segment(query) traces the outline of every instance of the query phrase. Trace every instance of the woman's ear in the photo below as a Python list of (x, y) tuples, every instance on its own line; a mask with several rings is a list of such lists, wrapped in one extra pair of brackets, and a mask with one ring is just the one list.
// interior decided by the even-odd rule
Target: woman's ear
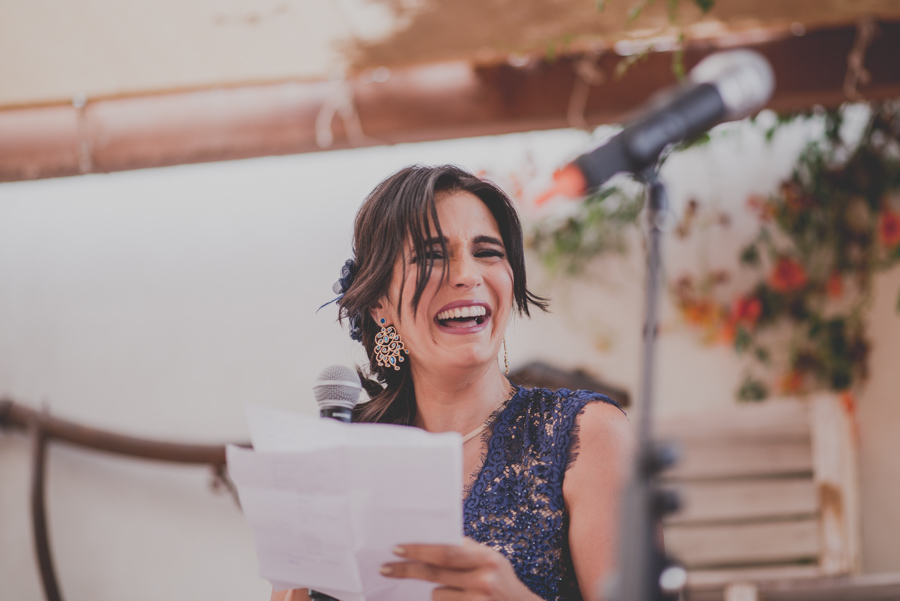
[(369, 311), (371, 318), (375, 321), (376, 325), (380, 326), (382, 325), (381, 320), (383, 316), (384, 310), (383, 304), (379, 300)]

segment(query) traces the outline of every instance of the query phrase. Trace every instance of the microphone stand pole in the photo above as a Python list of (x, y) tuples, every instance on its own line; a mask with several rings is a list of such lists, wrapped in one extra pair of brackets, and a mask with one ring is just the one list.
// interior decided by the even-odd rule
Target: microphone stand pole
[(618, 575), (610, 591), (615, 601), (659, 601), (665, 598), (659, 583), (665, 561), (659, 542), (658, 523), (667, 506), (675, 503), (674, 499), (660, 494), (655, 483), (657, 473), (675, 461), (672, 452), (656, 446), (652, 438), (652, 416), (654, 392), (654, 367), (662, 273), (661, 247), (664, 221), (667, 215), (668, 203), (666, 190), (655, 169), (651, 168), (640, 174), (647, 186), (648, 254), (646, 280), (644, 328), (643, 332), (641, 390), (639, 399), (638, 452), (633, 476), (624, 493), (619, 538), (619, 564)]

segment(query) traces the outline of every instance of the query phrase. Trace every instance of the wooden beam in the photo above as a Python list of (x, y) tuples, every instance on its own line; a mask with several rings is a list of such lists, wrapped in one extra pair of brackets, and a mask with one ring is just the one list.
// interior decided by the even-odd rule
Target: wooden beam
[(131, 436), (86, 426), (52, 416), (45, 412), (39, 411), (14, 402), (3, 397), (0, 401), (0, 428), (38, 431), (41, 450), (46, 442), (57, 440), (68, 444), (103, 452), (145, 459), (190, 464), (206, 464), (216, 467), (226, 465), (226, 452), (225, 445), (192, 444), (161, 441)]
[[(626, 119), (653, 93), (674, 83), (671, 52), (657, 52), (636, 63), (620, 80), (612, 76), (622, 57), (608, 51), (596, 58), (592, 70), (604, 82), (590, 86), (575, 72), (589, 67), (590, 55), (568, 56), (518, 67), (507, 64), (476, 68), (460, 63), (395, 70), (386, 81), (365, 74), (343, 82), (283, 83), (126, 98), (88, 99), (73, 105), (0, 110), (0, 181), (9, 181), (355, 147), (602, 124)], [(835, 106), (847, 100), (843, 89), (848, 57), (856, 36), (856, 27), (844, 26), (759, 43), (752, 46), (769, 58), (775, 71), (777, 86), (770, 107), (781, 112), (818, 106)], [(900, 22), (884, 22), (864, 59), (872, 79), (858, 90), (868, 99), (900, 97)], [(683, 57), (688, 68), (722, 45), (706, 42), (689, 45)], [(576, 104), (583, 91), (583, 110)]]
[(820, 542), (817, 519), (811, 518), (803, 520), (783, 521), (689, 527), (673, 526), (666, 529), (665, 534), (666, 549), (689, 569), (700, 569), (717, 567), (784, 564), (813, 562), (818, 559)]

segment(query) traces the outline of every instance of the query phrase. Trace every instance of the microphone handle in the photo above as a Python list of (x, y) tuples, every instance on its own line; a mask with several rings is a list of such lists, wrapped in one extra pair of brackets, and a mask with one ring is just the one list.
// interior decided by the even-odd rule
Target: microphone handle
[[(325, 418), (332, 419), (346, 423), (352, 423), (352, 410), (344, 407), (332, 406), (320, 407), (320, 418)], [(323, 593), (310, 589), (308, 590), (310, 601), (339, 601), (339, 600)]]
[(352, 410), (346, 407), (334, 406), (320, 407), (320, 418), (328, 418), (347, 423), (352, 423)]
[(626, 150), (638, 172), (654, 164), (667, 145), (692, 138), (708, 130), (720, 122), (728, 111), (716, 86), (710, 83), (688, 85), (675, 93), (663, 109), (652, 110), (623, 131)]
[(699, 135), (717, 124), (726, 113), (726, 107), (716, 87), (708, 83), (688, 85), (658, 99), (651, 108), (600, 147), (575, 159), (574, 163), (584, 175), (587, 190), (596, 189), (613, 176), (621, 172), (640, 173), (655, 163), (666, 146)]

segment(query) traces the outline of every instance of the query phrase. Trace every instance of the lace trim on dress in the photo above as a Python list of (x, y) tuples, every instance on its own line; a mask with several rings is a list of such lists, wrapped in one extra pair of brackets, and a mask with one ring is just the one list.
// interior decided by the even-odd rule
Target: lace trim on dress
[[(482, 451), (479, 464), (469, 475), (463, 487), (463, 500), (465, 501), (469, 496), (472, 487), (480, 477), (486, 462), (488, 445), (493, 432), (493, 427), (499, 417), (513, 399), (517, 397), (522, 389), (519, 385), (511, 384), (513, 390), (509, 397), (493, 412), (490, 414), (480, 429), (481, 433), (481, 445)], [(468, 435), (463, 441), (464, 442), (468, 439)]]

